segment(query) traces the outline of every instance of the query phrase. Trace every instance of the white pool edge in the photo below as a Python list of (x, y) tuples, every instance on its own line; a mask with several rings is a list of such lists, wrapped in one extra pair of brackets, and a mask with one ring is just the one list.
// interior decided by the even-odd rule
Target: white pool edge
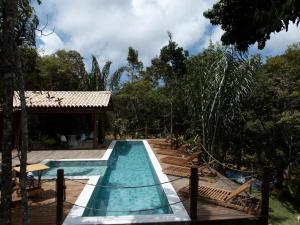
[[(80, 194), (75, 203), (75, 204), (70, 211), (63, 224), (64, 225), (68, 225), (101, 224), (123, 224), (146, 223), (165, 222), (186, 221), (190, 221), (190, 218), (175, 190), (172, 185), (169, 181), (168, 177), (162, 172), (162, 168), (159, 162), (151, 148), (147, 140), (123, 140), (126, 141), (142, 141), (146, 149), (160, 183), (164, 183), (162, 187), (170, 204), (181, 202), (170, 206), (173, 212), (172, 214), (143, 215), (117, 216), (112, 216), (86, 217), (82, 217), (85, 209), (83, 207), (87, 206), (90, 198), (94, 190), (95, 186), (90, 185), (86, 185)], [(107, 161), (117, 141), (112, 141), (112, 142), (103, 156), (100, 160)], [(95, 185), (102, 176), (94, 176), (89, 179), (88, 183)], [(65, 161), (71, 161), (69, 160), (62, 160)], [(78, 159), (73, 161), (79, 161)]]

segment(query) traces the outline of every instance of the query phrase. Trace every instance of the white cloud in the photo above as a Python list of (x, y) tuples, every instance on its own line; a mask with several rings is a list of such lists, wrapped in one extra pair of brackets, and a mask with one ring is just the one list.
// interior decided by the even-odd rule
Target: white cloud
[(285, 31), (285, 30), (278, 33), (272, 33), (271, 36), (270, 40), (267, 41), (266, 44), (264, 51), (272, 55), (281, 53), (290, 45), (297, 42), (300, 42), (300, 27), (298, 27), (294, 24), (290, 24), (289, 27), (288, 32)]
[[(46, 0), (39, 6), (35, 7), (42, 26), (49, 15), (48, 25), (48, 29), (55, 27), (55, 34), (41, 38), (41, 43), (39, 47), (43, 48), (46, 54), (50, 54), (60, 48), (76, 50), (80, 52), (85, 59), (89, 61), (92, 54), (96, 55), (102, 65), (108, 60), (112, 60), (114, 67), (119, 66), (126, 63), (128, 47), (131, 46), (139, 51), (139, 55), (145, 65), (149, 65), (152, 58), (159, 54), (161, 47), (168, 43), (167, 31), (171, 31), (173, 35), (173, 39), (182, 47), (195, 53), (200, 51), (207, 46), (210, 39), (214, 42), (219, 41), (223, 31), (218, 27), (212, 27), (208, 19), (204, 18), (203, 12), (211, 7), (216, 0), (113, 0), (66, 0), (62, 1), (58, 0)], [(288, 33), (283, 31), (278, 34), (274, 34), (267, 43), (265, 52), (271, 54), (284, 50), (287, 45), (299, 40), (300, 33), (300, 29), (295, 26), (291, 26)]]
[(40, 35), (40, 33), (37, 33), (37, 37), (38, 36), (41, 43), (39, 45), (39, 52), (43, 55), (47, 55), (51, 54), (60, 49), (62, 49), (65, 47), (63, 42), (59, 36), (54, 32), (49, 30), (46, 30), (44, 31), (45, 35)]
[[(203, 17), (203, 12), (212, 6), (213, 0), (205, 0), (201, 1), (195, 0), (113, 0), (109, 1), (101, 0), (66, 0), (62, 1), (56, 0), (43, 1), (43, 4), (35, 8), (43, 26), (47, 14), (49, 17), (48, 25), (49, 29), (55, 27), (56, 34), (42, 38), (40, 47), (44, 48), (46, 54), (52, 53), (58, 48), (73, 49), (79, 51), (85, 58), (89, 58), (93, 53), (101, 60), (105, 60), (109, 59), (119, 65), (126, 62), (128, 47), (131, 46), (139, 51), (140, 58), (144, 60), (145, 65), (149, 64), (151, 59), (159, 54), (160, 48), (168, 42), (167, 32), (171, 31), (174, 39), (178, 44), (186, 49), (193, 47), (199, 40), (203, 40), (207, 30), (210, 26), (209, 20)], [(199, 45), (205, 45), (204, 41), (200, 41)]]

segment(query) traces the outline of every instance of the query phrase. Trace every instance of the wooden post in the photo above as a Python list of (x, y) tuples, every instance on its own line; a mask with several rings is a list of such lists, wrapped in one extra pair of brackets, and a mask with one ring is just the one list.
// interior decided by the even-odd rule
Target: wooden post
[(92, 114), (93, 131), (93, 147), (95, 150), (98, 146), (98, 131), (97, 118), (97, 114), (95, 113)]
[(191, 220), (196, 220), (197, 218), (197, 210), (198, 192), (198, 169), (196, 166), (192, 166), (191, 168), (190, 183), (190, 216)]
[(145, 127), (145, 139), (149, 138), (148, 137), (148, 124), (146, 122)]
[(117, 138), (117, 128), (114, 124), (113, 135), (114, 133), (114, 140), (118, 139)]
[(103, 144), (105, 140), (105, 112), (101, 112), (100, 115), (100, 120), (101, 136), (101, 144)]
[(270, 168), (268, 167), (264, 167), (263, 171), (262, 180), (262, 190), (261, 188), (262, 196), (261, 214), (261, 225), (268, 225), (269, 207), (269, 195), (270, 189), (269, 191), (270, 175)]
[(19, 149), (20, 145), (20, 143), (22, 143), (21, 137), (20, 133), (21, 135), (21, 114), (22, 113), (18, 112), (14, 114), (13, 118), (14, 134), (14, 140), (13, 147)]
[(56, 211), (56, 225), (61, 225), (63, 222), (63, 214), (64, 210), (63, 210), (64, 192), (64, 170), (62, 169), (58, 169), (57, 172), (56, 189), (57, 208)]
[[(249, 189), (250, 196), (252, 193), (252, 184), (251, 182)], [(251, 174), (251, 179), (253, 182), (254, 177), (253, 179), (253, 174)]]

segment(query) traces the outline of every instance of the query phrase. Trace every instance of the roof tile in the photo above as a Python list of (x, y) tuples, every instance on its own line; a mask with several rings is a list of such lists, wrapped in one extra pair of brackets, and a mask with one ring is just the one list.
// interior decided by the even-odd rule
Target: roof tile
[[(33, 108), (44, 107), (55, 107), (59, 108), (70, 107), (74, 108), (77, 107), (107, 107), (109, 104), (111, 96), (111, 91), (26, 91), (25, 93), (26, 99), (26, 103), (27, 107)], [(20, 102), (19, 93), (15, 91), (14, 95), (13, 104), (14, 107), (20, 107)]]

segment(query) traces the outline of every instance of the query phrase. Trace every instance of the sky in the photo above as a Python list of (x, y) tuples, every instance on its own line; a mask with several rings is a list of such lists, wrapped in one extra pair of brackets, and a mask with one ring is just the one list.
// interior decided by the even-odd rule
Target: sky
[[(192, 55), (201, 52), (204, 48), (208, 46), (209, 40), (215, 42), (219, 41), (223, 32), (220, 27), (212, 26), (209, 21), (203, 16), (203, 12), (211, 7), (216, 0), (105, 0), (44, 0), (41, 5), (35, 5), (35, 9), (40, 21), (40, 29), (47, 23), (44, 34), (52, 33), (51, 35), (45, 36), (37, 35), (37, 45), (40, 53), (44, 55), (51, 54), (60, 49), (71, 50), (77, 50), (84, 58), (87, 70), (90, 70), (91, 58), (92, 54), (96, 56), (101, 67), (106, 61), (111, 60), (114, 68), (125, 65), (129, 46), (131, 46), (138, 51), (139, 55), (145, 66), (150, 65), (152, 58), (159, 55), (160, 49), (169, 42), (167, 32), (171, 32), (173, 36), (173, 40), (180, 46), (189, 51)], [(251, 47), (251, 53), (259, 52), (265, 57), (272, 56), (283, 53), (287, 46), (300, 40), (300, 28), (293, 25), (291, 25), (288, 32), (283, 31), (272, 35), (264, 50), (258, 51), (255, 45)]]

